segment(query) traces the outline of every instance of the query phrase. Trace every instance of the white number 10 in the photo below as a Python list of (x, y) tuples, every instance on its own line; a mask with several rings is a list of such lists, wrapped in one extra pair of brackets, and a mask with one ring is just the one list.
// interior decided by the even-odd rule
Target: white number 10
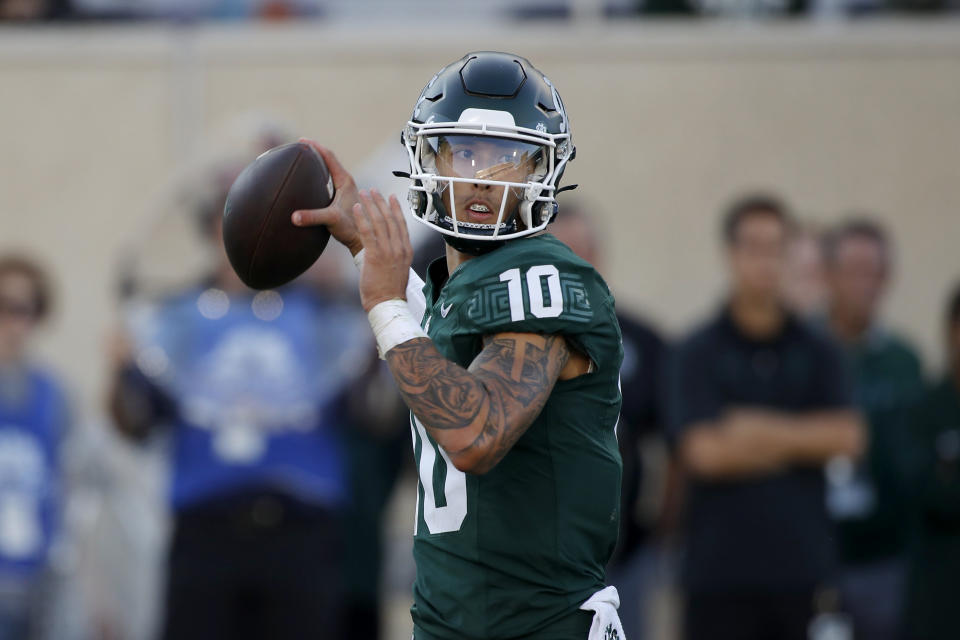
[[(538, 265), (530, 268), (526, 274), (526, 279), (529, 301), (530, 313), (537, 318), (547, 318), (560, 316), (563, 310), (562, 292), (559, 273), (558, 269), (553, 265)], [(500, 281), (507, 283), (508, 294), (511, 316), (511, 321), (522, 321), (525, 317), (524, 301), (522, 292), (521, 273), (519, 268), (513, 268), (500, 274)], [(550, 305), (545, 307), (541, 283), (545, 276), (550, 299)]]
[[(421, 452), (418, 462), (418, 473), (423, 491), (423, 517), (428, 530), (431, 534), (454, 532), (459, 530), (467, 514), (467, 490), (465, 473), (457, 469), (452, 463), (444, 450), (429, 439), (422, 423), (411, 412), (414, 448), (419, 437)], [(436, 497), (434, 483), (434, 467), (439, 464), (445, 466), (445, 480), (442, 490), (446, 506), (438, 507)], [(419, 511), (419, 492), (414, 534), (418, 533)]]

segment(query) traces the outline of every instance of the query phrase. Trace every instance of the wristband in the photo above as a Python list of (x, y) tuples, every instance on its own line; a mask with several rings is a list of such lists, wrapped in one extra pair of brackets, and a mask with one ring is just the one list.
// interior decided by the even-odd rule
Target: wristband
[(399, 299), (392, 299), (377, 304), (368, 313), (368, 318), (377, 342), (378, 352), (381, 359), (385, 359), (386, 353), (397, 345), (416, 338), (428, 337), (410, 312), (406, 301)]

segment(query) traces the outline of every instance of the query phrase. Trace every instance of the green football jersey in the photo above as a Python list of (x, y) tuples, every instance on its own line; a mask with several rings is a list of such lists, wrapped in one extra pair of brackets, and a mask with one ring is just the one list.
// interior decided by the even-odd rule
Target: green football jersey
[(422, 324), (442, 355), (466, 368), (482, 350), (482, 337), (504, 332), (559, 334), (592, 359), (596, 369), (572, 380), (558, 381), (539, 416), (498, 465), (482, 476), (458, 471), (415, 417), (411, 417), (415, 457), (420, 477), (414, 546), (417, 569), (412, 612), (416, 639), (585, 638), (591, 617), (578, 606), (605, 584), (605, 565), (616, 543), (622, 467), (615, 432), (621, 401), (618, 381), (623, 348), (612, 295), (594, 268), (549, 234), (514, 240), (491, 252), (463, 263), (448, 279), (445, 260), (438, 260), (430, 268), (424, 291), (428, 303)]

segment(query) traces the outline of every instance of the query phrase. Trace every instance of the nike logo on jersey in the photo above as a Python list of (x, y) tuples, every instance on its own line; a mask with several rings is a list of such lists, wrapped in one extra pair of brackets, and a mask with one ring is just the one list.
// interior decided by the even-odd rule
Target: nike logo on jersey
[(452, 307), (452, 303), (449, 303), (449, 304), (445, 306), (441, 304), (440, 310), (441, 314), (441, 317), (446, 318), (450, 310)]

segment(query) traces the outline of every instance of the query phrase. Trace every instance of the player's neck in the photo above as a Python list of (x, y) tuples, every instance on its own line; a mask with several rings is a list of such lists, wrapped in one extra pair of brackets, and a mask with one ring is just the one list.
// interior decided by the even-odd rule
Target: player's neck
[(475, 257), (475, 256), (458, 251), (448, 244), (446, 246), (446, 259), (448, 270), (448, 274), (452, 274), (457, 267), (469, 260)]

